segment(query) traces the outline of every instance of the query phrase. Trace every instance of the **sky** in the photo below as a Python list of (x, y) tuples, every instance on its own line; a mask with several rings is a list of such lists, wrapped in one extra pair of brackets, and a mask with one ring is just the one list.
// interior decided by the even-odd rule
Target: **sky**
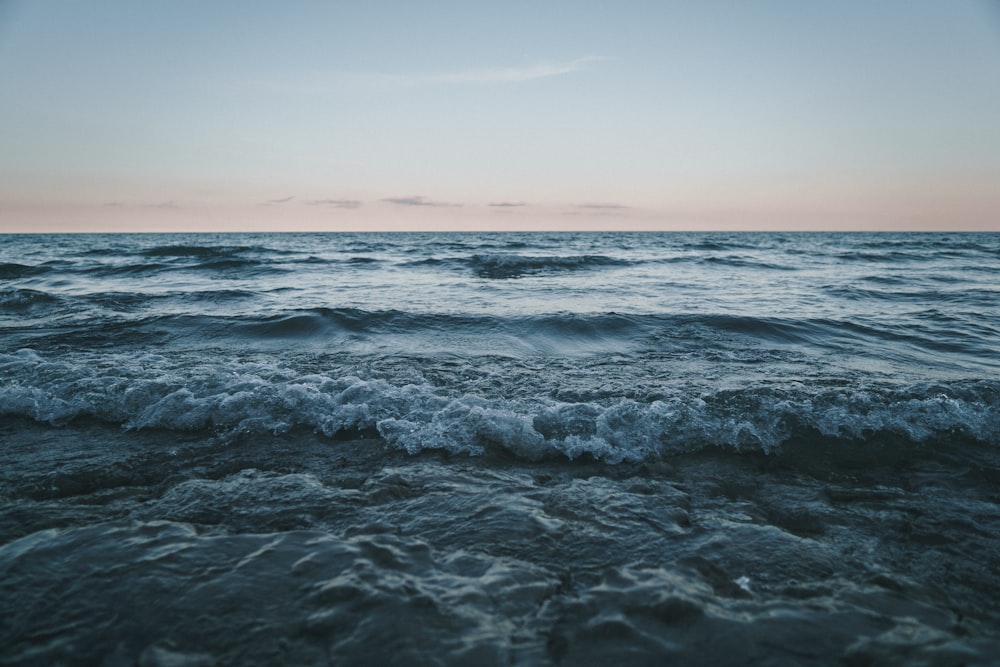
[(42, 231), (465, 230), (1000, 230), (1000, 0), (743, 0), (590, 2), (586, 0), (254, 2), (219, 0), (0, 0), (0, 232)]

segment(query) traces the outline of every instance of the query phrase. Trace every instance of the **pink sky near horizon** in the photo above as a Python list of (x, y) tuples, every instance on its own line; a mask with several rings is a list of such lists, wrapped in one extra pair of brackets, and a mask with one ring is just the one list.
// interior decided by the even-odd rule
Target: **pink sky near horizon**
[(422, 9), (389, 0), (337, 7), (308, 1), (251, 10), (236, 2), (140, 5), (114, 0), (91, 4), (54, 0), (45, 3), (11, 2), (0, 9), (0, 204), (0, 232), (483, 230), (1000, 230), (1000, 13), (990, 0), (853, 2), (807, 6), (775, 0), (751, 4), (646, 2), (585, 6), (560, 0), (490, 7), (448, 2)]
[(159, 192), (143, 191), (131, 197), (96, 196), (85, 193), (63, 198), (7, 198), (0, 206), (4, 233), (91, 231), (95, 232), (354, 231), (554, 231), (567, 230), (626, 231), (769, 230), (999, 231), (1000, 190), (987, 187), (900, 189), (855, 186), (821, 192), (762, 190), (738, 193), (729, 200), (706, 193), (677, 195), (643, 205), (626, 204), (622, 200), (532, 201), (499, 197), (474, 201), (414, 194), (392, 197), (374, 195), (332, 196), (239, 192), (220, 190), (186, 192), (181, 188)]

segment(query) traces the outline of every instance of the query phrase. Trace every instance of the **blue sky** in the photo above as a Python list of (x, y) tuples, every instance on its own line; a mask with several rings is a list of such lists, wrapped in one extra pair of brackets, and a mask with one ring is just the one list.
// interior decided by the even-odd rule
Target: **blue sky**
[(1000, 3), (993, 0), (610, 2), (277, 2), (0, 0), (0, 230), (330, 229), (1000, 229)]

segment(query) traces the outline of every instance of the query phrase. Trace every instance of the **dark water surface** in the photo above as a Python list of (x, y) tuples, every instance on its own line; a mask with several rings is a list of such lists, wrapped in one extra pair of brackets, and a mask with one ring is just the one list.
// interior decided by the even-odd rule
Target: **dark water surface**
[(0, 236), (0, 663), (16, 665), (472, 664), (557, 665), (996, 665), (1000, 656), (1000, 234), (505, 234), (292, 234)]

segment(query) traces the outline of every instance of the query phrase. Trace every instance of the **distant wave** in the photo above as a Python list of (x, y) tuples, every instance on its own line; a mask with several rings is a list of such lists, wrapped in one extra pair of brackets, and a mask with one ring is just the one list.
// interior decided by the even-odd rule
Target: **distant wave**
[(912, 284), (906, 281), (878, 280), (865, 281), (875, 283), (904, 288), (902, 289), (867, 289), (858, 285), (834, 285), (826, 286), (825, 291), (835, 297), (861, 302), (876, 301), (894, 303), (915, 303), (924, 302), (938, 304), (965, 304), (971, 306), (991, 307), (997, 295), (997, 290), (981, 288), (947, 289), (924, 289), (914, 288)]
[(62, 302), (59, 297), (40, 291), (29, 289), (9, 289), (0, 291), (0, 311), (14, 312), (21, 313), (31, 310), (54, 306)]
[[(43, 291), (23, 288), (0, 290), (0, 312), (37, 315), (54, 314), (65, 315), (92, 306), (120, 312), (130, 312), (155, 302), (173, 301), (192, 303), (222, 303), (234, 300), (243, 300), (256, 297), (257, 293), (252, 291), (231, 289), (225, 290), (201, 290), (186, 292), (149, 293), (141, 292), (101, 292), (79, 295), (55, 295)], [(88, 324), (94, 323), (93, 312), (86, 320)], [(63, 316), (62, 323), (72, 324)]]
[(469, 257), (443, 259), (439, 258), (430, 258), (407, 263), (408, 266), (440, 266), (468, 270), (480, 278), (495, 279), (512, 279), (535, 275), (542, 275), (614, 267), (628, 266), (636, 262), (600, 255), (554, 256), (507, 254), (476, 254)]
[(219, 271), (243, 270), (250, 269), (257, 271), (263, 269), (269, 272), (283, 270), (276, 267), (269, 266), (261, 260), (241, 258), (226, 258), (195, 264), (187, 268), (196, 270)]
[(769, 262), (765, 262), (742, 256), (711, 256), (696, 258), (695, 261), (711, 265), (720, 265), (732, 267), (745, 268), (778, 270), (789, 271), (797, 270), (796, 267)]
[[(266, 317), (213, 318), (201, 317), (191, 323), (200, 326), (212, 326), (213, 322), (238, 334), (265, 337), (287, 337), (310, 336), (322, 333), (432, 335), (437, 332), (477, 334), (500, 333), (529, 336), (548, 336), (565, 339), (593, 336), (604, 337), (619, 337), (624, 344), (634, 337), (678, 327), (703, 326), (719, 330), (737, 331), (783, 339), (794, 338), (800, 326), (793, 322), (739, 316), (631, 314), (607, 313), (580, 314), (572, 313), (501, 317), (490, 315), (432, 313), (414, 313), (399, 310), (371, 311), (354, 308), (312, 308), (285, 312)], [(162, 323), (170, 322), (170, 318), (160, 318)]]
[[(821, 347), (836, 347), (854, 341), (904, 341), (935, 349), (947, 349), (961, 341), (960, 335), (938, 341), (931, 329), (925, 336), (911, 326), (890, 330), (863, 323), (822, 318), (805, 319), (771, 318), (722, 314), (628, 314), (611, 312), (586, 314), (572, 313), (501, 317), (489, 315), (417, 313), (396, 310), (373, 311), (351, 308), (315, 308), (291, 311), (262, 318), (215, 318), (201, 317), (190, 322), (197, 326), (212, 326), (213, 322), (238, 334), (265, 337), (293, 337), (343, 333), (432, 335), (438, 332), (453, 334), (478, 334), (501, 333), (524, 337), (548, 336), (555, 340), (569, 340), (591, 337), (616, 338), (625, 346), (636, 338), (666, 334), (682, 337), (695, 336), (698, 330), (735, 333), (780, 343), (799, 343)], [(160, 318), (161, 323), (170, 323), (170, 318)]]
[(872, 252), (860, 252), (854, 251), (837, 253), (834, 257), (839, 260), (863, 262), (886, 263), (897, 263), (919, 261), (928, 261), (936, 258), (931, 254), (927, 254), (890, 250), (892, 251)]
[(516, 278), (529, 275), (625, 266), (634, 263), (628, 261), (600, 255), (564, 256), (532, 256), (505, 254), (473, 255), (468, 261), (469, 266), (477, 276), (487, 278)]
[(266, 255), (277, 254), (285, 254), (281, 251), (261, 246), (242, 246), (178, 245), (165, 245), (149, 248), (141, 251), (137, 254), (148, 257), (185, 257), (208, 258), (226, 258), (249, 253)]
[(0, 280), (12, 280), (46, 273), (51, 270), (49, 267), (42, 266), (26, 265), (18, 263), (0, 263)]
[(743, 243), (730, 240), (719, 240), (707, 239), (699, 241), (682, 243), (679, 248), (686, 250), (705, 251), (732, 250), (755, 249), (758, 245), (750, 243)]
[[(40, 344), (73, 346), (102, 340), (140, 342), (177, 336), (214, 341), (233, 340), (283, 343), (290, 340), (321, 343), (339, 338), (406, 336), (443, 346), (455, 338), (474, 336), (485, 342), (493, 337), (530, 341), (565, 348), (581, 342), (607, 340), (611, 345), (625, 349), (636, 339), (652, 334), (665, 327), (683, 326), (699, 319), (610, 313), (499, 317), (469, 314), (414, 313), (400, 310), (372, 311), (353, 308), (310, 308), (287, 311), (268, 316), (238, 316), (194, 314), (145, 315), (136, 319), (107, 316), (103, 320), (90, 314), (80, 321), (64, 320), (45, 328), (9, 326), (6, 331), (10, 335), (21, 335)], [(127, 313), (150, 301), (177, 300), (181, 302), (223, 302), (251, 297), (255, 294), (236, 290), (219, 292), (194, 292), (190, 294), (157, 294), (106, 293), (84, 297), (84, 301), (121, 313)], [(16, 305), (30, 297), (12, 296), (10, 311), (23, 306)]]
[(998, 249), (973, 240), (967, 240), (969, 235), (950, 236), (938, 234), (928, 234), (912, 233), (899, 237), (884, 237), (880, 235), (872, 235), (855, 243), (857, 247), (875, 250), (890, 250), (897, 251), (902, 250), (921, 253), (944, 251), (945, 255), (972, 253), (981, 253), (993, 256), (998, 255)]
[(251, 258), (223, 257), (192, 263), (166, 263), (154, 262), (134, 264), (91, 267), (83, 270), (84, 274), (100, 277), (144, 277), (166, 272), (195, 271), (217, 272), (221, 274), (236, 275), (257, 275), (275, 273), (285, 273), (288, 269), (265, 261)]
[(82, 273), (98, 277), (126, 277), (133, 276), (137, 277), (155, 273), (176, 268), (168, 264), (158, 263), (144, 263), (140, 264), (116, 265), (103, 265), (91, 267), (83, 270)]
[[(5, 330), (8, 336), (16, 336), (20, 346), (93, 344), (100, 341), (146, 343), (174, 338), (272, 345), (290, 341), (319, 346), (338, 339), (345, 342), (389, 340), (401, 350), (439, 349), (461, 356), (481, 354), (527, 355), (540, 354), (573, 354), (664, 349), (727, 353), (742, 348), (749, 342), (808, 349), (902, 359), (938, 354), (937, 364), (953, 362), (1000, 369), (1000, 362), (994, 362), (1000, 322), (915, 312), (907, 322), (892, 324), (824, 318), (787, 318), (708, 313), (700, 314), (561, 313), (515, 316), (410, 312), (399, 310), (372, 311), (354, 308), (312, 308), (283, 311), (272, 315), (148, 314), (133, 319), (126, 315), (152, 300), (174, 299), (181, 303), (224, 302), (252, 297), (254, 292), (227, 290), (163, 295), (106, 293), (84, 299), (123, 315), (87, 316), (79, 321), (65, 317), (45, 328), (11, 322)], [(0, 312), (45, 306), (44, 296), (13, 294), (7, 306), (0, 300)], [(468, 349), (468, 340), (477, 339), (480, 345)]]
[(175, 301), (182, 303), (223, 303), (235, 300), (243, 300), (257, 296), (256, 292), (244, 290), (228, 289), (226, 290), (200, 290), (188, 292), (143, 293), (139, 292), (104, 292), (78, 297), (79, 300), (108, 309), (127, 312), (152, 303)]
[(257, 297), (258, 293), (250, 290), (228, 289), (223, 290), (205, 290), (175, 294), (168, 294), (169, 297), (198, 302), (202, 301), (211, 302), (216, 302), (232, 300), (239, 300)]

